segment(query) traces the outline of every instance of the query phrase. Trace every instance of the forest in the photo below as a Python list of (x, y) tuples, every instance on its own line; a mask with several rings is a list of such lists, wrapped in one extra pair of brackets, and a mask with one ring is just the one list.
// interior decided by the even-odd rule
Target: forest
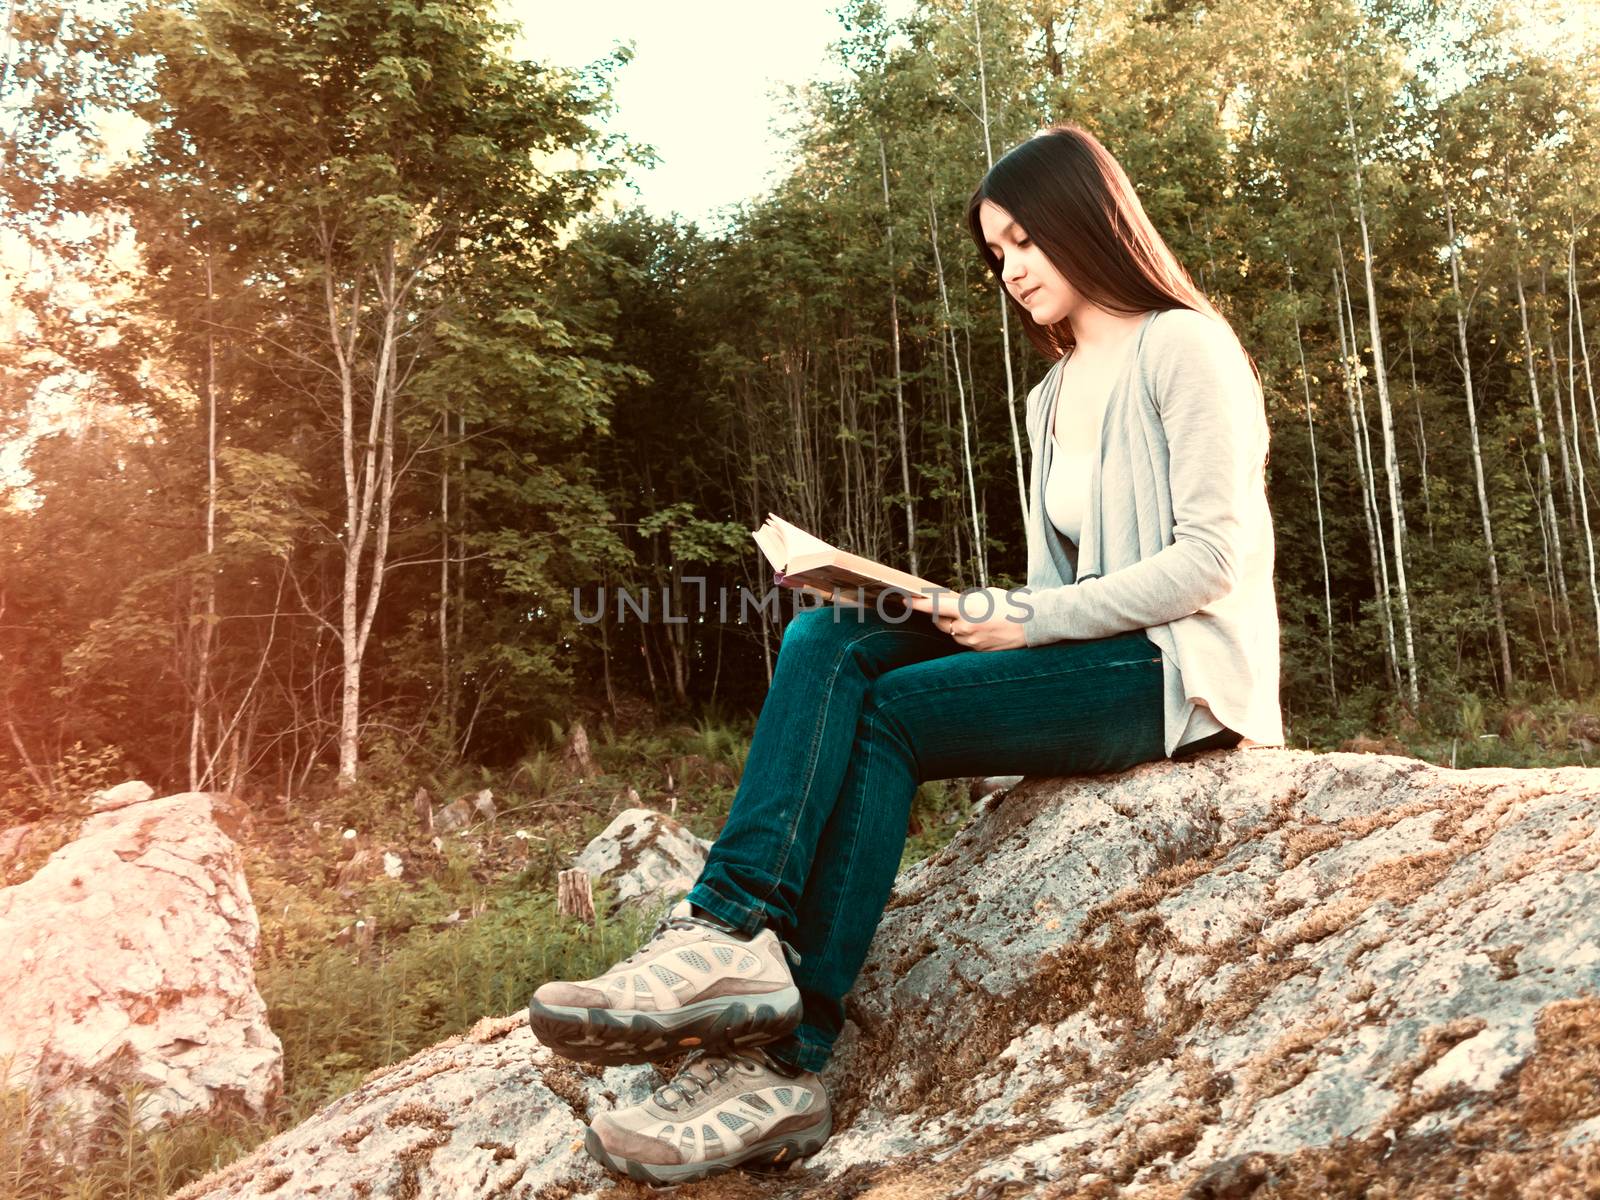
[[(126, 0), (90, 4), (15, 0), (3, 71), (4, 336), (0, 359), (0, 798), (23, 820), (74, 789), (136, 776), (164, 789), (224, 789), (279, 801), (456, 768), (507, 770), (559, 745), (578, 720), (611, 731), (692, 718), (746, 721), (759, 709), (789, 607), (720, 611), (714, 600), (769, 578), (749, 533), (772, 511), (844, 547), (958, 587), (1024, 582), (1022, 404), (1046, 369), (963, 227), (965, 201), (993, 160), (1052, 120), (1082, 123), (1122, 161), (1156, 226), (1255, 358), (1268, 406), (1287, 743), (1325, 749), (1365, 736), (1466, 766), (1515, 752), (1588, 762), (1599, 736), (1600, 596), (1595, 564), (1600, 482), (1594, 339), (1600, 324), (1600, 56), (1576, 6), (1411, 0), (923, 0), (902, 20), (863, 0), (838, 8), (837, 74), (793, 94), (789, 173), (714, 230), (604, 200), (624, 172), (652, 153), (605, 128), (629, 46), (577, 72), (511, 54), (512, 29), (480, 0)], [(653, 596), (650, 616), (591, 618), (598, 596)]]

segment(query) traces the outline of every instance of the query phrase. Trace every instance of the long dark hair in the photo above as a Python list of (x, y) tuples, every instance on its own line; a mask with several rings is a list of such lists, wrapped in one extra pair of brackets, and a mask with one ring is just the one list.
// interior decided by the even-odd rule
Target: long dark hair
[(1075, 290), (1102, 309), (1125, 314), (1185, 307), (1222, 320), (1152, 225), (1123, 168), (1094, 136), (1076, 124), (1061, 122), (1045, 128), (1010, 151), (990, 168), (968, 201), (966, 216), (970, 232), (1028, 337), (1044, 356), (1055, 361), (1072, 349), (1075, 339), (1068, 320), (1047, 326), (1039, 325), (1003, 284), (1003, 262), (988, 248), (979, 217), (980, 206), (987, 199), (1009, 212)]

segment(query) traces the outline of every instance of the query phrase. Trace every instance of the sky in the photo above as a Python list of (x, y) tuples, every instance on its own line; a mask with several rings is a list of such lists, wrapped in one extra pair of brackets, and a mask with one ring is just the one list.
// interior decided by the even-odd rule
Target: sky
[[(675, 212), (709, 230), (719, 226), (718, 209), (756, 196), (783, 173), (785, 145), (771, 125), (780, 116), (783, 87), (838, 76), (839, 69), (828, 64), (827, 45), (843, 33), (832, 0), (618, 0), (585, 4), (562, 0), (503, 0), (500, 10), (505, 19), (522, 23), (523, 36), (514, 46), (519, 56), (577, 68), (609, 55), (617, 42), (634, 42), (634, 60), (613, 72), (616, 114), (608, 127), (654, 147), (660, 162), (648, 171), (636, 168), (631, 177), (638, 193), (621, 193), (623, 203), (637, 202), (662, 220)], [(884, 6), (895, 18), (912, 10), (911, 0), (891, 0)]]
[[(652, 169), (635, 168), (616, 198), (624, 204), (639, 203), (660, 219), (676, 213), (709, 231), (720, 227), (719, 208), (758, 196), (783, 169), (786, 145), (771, 123), (780, 119), (784, 85), (838, 77), (841, 69), (828, 62), (827, 45), (843, 32), (834, 10), (839, 0), (610, 0), (585, 4), (564, 0), (501, 0), (500, 13), (524, 29), (514, 51), (520, 56), (577, 68), (609, 55), (616, 43), (632, 40), (636, 57), (613, 74), (617, 111), (608, 127), (654, 147), (661, 162)], [(1547, 50), (1578, 40), (1592, 46), (1600, 37), (1600, 0), (1530, 0), (1547, 19), (1531, 23), (1529, 40)], [(911, 12), (915, 0), (885, 0), (891, 18)]]

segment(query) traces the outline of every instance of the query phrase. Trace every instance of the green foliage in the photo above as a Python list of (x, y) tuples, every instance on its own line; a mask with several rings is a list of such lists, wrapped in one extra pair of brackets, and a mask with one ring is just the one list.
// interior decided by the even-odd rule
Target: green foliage
[(77, 805), (88, 794), (121, 781), (122, 775), (123, 753), (117, 746), (104, 746), (92, 751), (86, 749), (81, 742), (74, 742), (63, 755), (57, 768), (53, 773), (58, 798), (68, 804)]
[[(370, 890), (358, 939), (371, 939), (363, 948), (329, 944), (323, 923), (300, 924), (258, 967), (258, 984), (269, 1008), (269, 1020), (285, 1045), (285, 1105), (295, 1121), (354, 1086), (372, 1070), (405, 1057), (471, 1025), (484, 1016), (516, 1011), (538, 985), (551, 978), (585, 978), (600, 972), (635, 946), (643, 932), (643, 918), (600, 919), (594, 929), (557, 915), (554, 894), (519, 876), (484, 889), (461, 863), (452, 882), (449, 873), (414, 892), (382, 885)], [(597, 909), (604, 911), (608, 897), (597, 893)], [(297, 910), (309, 919), (310, 906)]]
[[(40, 80), (46, 63), (74, 94), (24, 83), (7, 133), (5, 194), (44, 255), (74, 255), (52, 232), (60, 219), (93, 211), (125, 217), (140, 253), (136, 268), (108, 291), (87, 262), (81, 279), (36, 305), (28, 349), (88, 399), (109, 401), (80, 439), (110, 452), (56, 464), (41, 444), (28, 460), (44, 503), (6, 519), (25, 569), (7, 585), (44, 615), (57, 602), (48, 654), (28, 653), (26, 687), (43, 699), (17, 733), (24, 744), (60, 742), (86, 725), (140, 724), (152, 778), (187, 774), (187, 730), (198, 708), (203, 741), (261, 730), (260, 748), (329, 746), (357, 658), (386, 707), (372, 728), (435, 722), (456, 754), (463, 724), (491, 737), (561, 701), (572, 677), (554, 647), (572, 628), (557, 599), (622, 553), (584, 466), (582, 438), (603, 427), (612, 388), (639, 373), (594, 353), (606, 344), (582, 298), (559, 301), (550, 285), (548, 246), (616, 180), (630, 148), (592, 124), (607, 105), (604, 65), (578, 76), (539, 70), (505, 54), (511, 31), (475, 0), (407, 7), (348, 0), (301, 12), (258, 0), (132, 5), (114, 21), (62, 16), (55, 4), (26, 0), (15, 15), (17, 79)], [(143, 143), (67, 185), (52, 158), (71, 136), (91, 146), (99, 110), (123, 111), (146, 121)], [(436, 588), (475, 619), (460, 622), (443, 682), (424, 657), (438, 648)], [(344, 599), (375, 621), (374, 635), (345, 628)], [(455, 580), (415, 568), (441, 553), (456, 559)], [(111, 588), (74, 559), (118, 564)], [(280, 779), (305, 767), (278, 755)], [(582, 167), (553, 167), (570, 153)]]
[(235, 446), (223, 449), (219, 455), (223, 481), (216, 509), (224, 530), (222, 546), (247, 557), (285, 558), (293, 549), (298, 532), (309, 522), (328, 520), (326, 512), (306, 506), (305, 498), (313, 492), (313, 482), (305, 466), (280, 453)]
[(694, 516), (692, 502), (681, 502), (650, 514), (636, 525), (637, 532), (643, 537), (653, 537), (664, 532), (668, 534), (668, 549), (673, 562), (685, 564), (737, 561), (737, 556), (731, 552), (743, 550), (749, 538), (749, 530), (742, 522), (708, 521)]
[(92, 1144), (86, 1146), (70, 1116), (53, 1111), (28, 1090), (0, 1087), (0, 1196), (20, 1200), (110, 1200), (158, 1200), (240, 1156), (262, 1139), (265, 1131), (240, 1120), (220, 1119), (145, 1130), (135, 1118), (143, 1096), (139, 1088), (126, 1089), (115, 1104), (113, 1119)]
[(685, 752), (699, 755), (711, 761), (725, 764), (742, 774), (749, 745), (750, 731), (746, 728), (727, 725), (722, 717), (707, 714), (694, 721), (694, 735), (685, 744)]
[(937, 852), (972, 815), (974, 808), (971, 802), (968, 779), (926, 782), (919, 785), (912, 807), (911, 830), (902, 854), (901, 870)]

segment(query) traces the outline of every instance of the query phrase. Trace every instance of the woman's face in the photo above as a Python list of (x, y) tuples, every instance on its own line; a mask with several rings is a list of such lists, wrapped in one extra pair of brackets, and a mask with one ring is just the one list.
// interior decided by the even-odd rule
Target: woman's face
[(1001, 277), (1005, 286), (1040, 326), (1049, 326), (1069, 318), (1083, 302), (1081, 297), (1007, 211), (992, 201), (986, 200), (980, 205), (979, 216), (985, 240), (991, 250), (1002, 263)]

